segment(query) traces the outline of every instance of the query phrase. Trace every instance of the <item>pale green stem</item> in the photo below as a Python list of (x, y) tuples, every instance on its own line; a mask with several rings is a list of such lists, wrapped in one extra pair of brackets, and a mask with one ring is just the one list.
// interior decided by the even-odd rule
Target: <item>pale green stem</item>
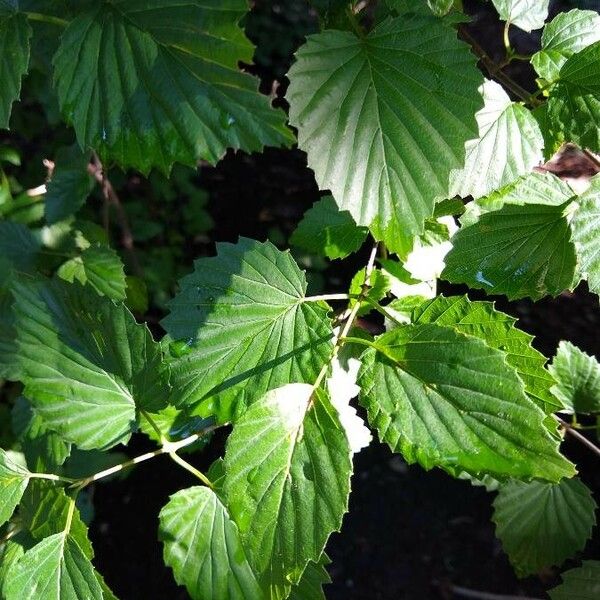
[(503, 40), (506, 51), (507, 57), (508, 58), (512, 57), (513, 53), (513, 50), (510, 43), (509, 31), (510, 25), (510, 21), (506, 21), (505, 24), (503, 34)]
[(348, 300), (352, 295), (345, 293), (339, 293), (337, 294), (327, 294), (311, 296), (306, 297), (301, 300), (304, 302), (316, 302), (320, 301), (343, 300)]
[(178, 455), (174, 452), (170, 452), (169, 455), (172, 460), (188, 471), (194, 475), (199, 479), (207, 486), (211, 489), (214, 489), (212, 482), (200, 471), (183, 459)]
[(74, 512), (75, 508), (75, 498), (69, 498), (70, 503), (69, 505), (67, 517), (64, 530), (64, 533), (69, 533), (71, 526)]
[(43, 479), (53, 481), (58, 481), (68, 483), (73, 483), (77, 480), (53, 474), (45, 473), (29, 473), (27, 477), (32, 478)]

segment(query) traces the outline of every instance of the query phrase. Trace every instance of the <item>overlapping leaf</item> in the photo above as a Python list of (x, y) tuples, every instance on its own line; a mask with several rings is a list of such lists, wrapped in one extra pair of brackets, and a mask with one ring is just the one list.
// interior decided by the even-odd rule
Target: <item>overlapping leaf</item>
[(542, 49), (533, 55), (531, 61), (539, 76), (550, 82), (556, 80), (559, 76), (560, 69), (567, 59), (584, 48), (600, 40), (600, 15), (595, 11), (574, 9), (567, 12), (561, 12), (549, 23), (545, 26), (542, 36)]
[(67, 533), (62, 532), (49, 536), (29, 550), (15, 563), (8, 573), (5, 588), (6, 600), (60, 600), (82, 598), (89, 600), (103, 600), (102, 590), (92, 565), (73, 537)]
[(521, 206), (508, 205), (496, 211), (484, 214), (473, 224), (462, 228), (453, 238), (453, 248), (445, 258), (446, 266), (441, 277), (451, 282), (464, 283), (474, 288), (484, 289), (488, 294), (503, 294), (512, 299), (528, 296), (536, 300), (548, 295), (555, 296), (574, 285), (577, 261), (566, 213), (569, 203), (558, 206), (536, 204)]
[(45, 198), (45, 213), (46, 221), (50, 224), (55, 223), (64, 219), (78, 211), (84, 203), (93, 188), (93, 181), (87, 169), (89, 160), (89, 156), (82, 152), (76, 146), (59, 150), (56, 158), (51, 180), (47, 185), (47, 192)]
[(549, 4), (549, 0), (491, 0), (498, 11), (501, 19), (510, 23), (528, 32), (533, 30), (542, 28), (548, 15)]
[(451, 173), (451, 195), (481, 197), (514, 181), (520, 176), (530, 172), (533, 167), (542, 162), (544, 142), (539, 126), (530, 111), (522, 105), (511, 101), (509, 97), (500, 85), (492, 81), (486, 81), (481, 89), (485, 105), (476, 115), (479, 128), (479, 137), (466, 143), (465, 167)]
[(8, 128), (13, 102), (18, 99), (20, 95), (22, 78), (28, 71), (30, 51), (30, 39), (32, 32), (25, 15), (16, 13), (13, 14), (0, 6), (0, 79), (2, 83), (0, 87), (0, 128)]
[(29, 472), (25, 469), (11, 460), (9, 455), (4, 450), (0, 449), (0, 525), (4, 524), (12, 515), (16, 507), (19, 503), (26, 488), (29, 480)]
[(177, 582), (181, 585), (185, 585), (191, 597), (195, 600), (214, 598), (225, 598), (233, 600), (260, 600), (265, 598), (245, 555), (237, 527), (230, 518), (226, 508), (214, 492), (207, 487), (193, 487), (179, 491), (173, 495), (160, 513), (159, 539), (164, 543), (164, 562), (172, 568)]
[(590, 186), (578, 199), (578, 208), (571, 221), (572, 235), (579, 259), (579, 266), (582, 276), (586, 279), (591, 290), (600, 294), (600, 237), (598, 233), (600, 226), (600, 176), (596, 175), (591, 181)]
[(419, 307), (413, 311), (412, 323), (419, 324), (432, 323), (453, 328), (461, 333), (482, 339), (488, 346), (505, 352), (508, 364), (512, 366), (523, 381), (527, 395), (547, 413), (555, 412), (561, 406), (550, 390), (555, 383), (554, 379), (545, 368), (546, 358), (531, 346), (533, 337), (515, 327), (516, 319), (504, 313), (495, 310), (493, 304), (488, 302), (471, 302), (466, 296), (450, 297), (439, 296)]
[(465, 152), (464, 143), (477, 135), (474, 113), (482, 104), (477, 89), (482, 81), (472, 56), (450, 26), (435, 17), (406, 16), (386, 20), (362, 39), (349, 32), (330, 30), (310, 37), (297, 54), (297, 60), (288, 74), (291, 82), (287, 95), (290, 106), (290, 122), (298, 128), (299, 147), (307, 152), (309, 165), (314, 171), (321, 189), (330, 189), (339, 207), (350, 212), (359, 225), (368, 226), (375, 237), (384, 241), (392, 251), (408, 253), (414, 236), (422, 233), (425, 219), (432, 216), (435, 199), (448, 197), (450, 170), (462, 167)]
[(556, 140), (563, 142), (572, 142), (600, 153), (600, 41), (597, 41), (570, 57), (559, 70), (558, 82), (552, 89), (548, 100), (547, 117), (551, 136)]
[(169, 394), (167, 375), (159, 346), (154, 343), (147, 327), (137, 324), (129, 311), (83, 287), (58, 281), (19, 283), (14, 286), (19, 299), (15, 307), (18, 335), (18, 352), (25, 392), (46, 425), (83, 449), (108, 448), (127, 439), (135, 426), (136, 409), (157, 410), (166, 404)]
[(343, 258), (358, 250), (366, 238), (367, 229), (363, 227), (358, 227), (349, 212), (340, 210), (331, 196), (327, 196), (316, 202), (305, 214), (290, 239), (291, 244), (317, 254), (326, 256), (331, 259)]
[(600, 594), (600, 561), (595, 561), (589, 560), (583, 562), (582, 566), (577, 568), (571, 569), (562, 574), (563, 583), (548, 592), (551, 600), (597, 600)]
[(194, 272), (181, 280), (181, 291), (170, 304), (171, 312), (162, 322), (172, 339), (189, 341), (189, 345), (172, 364), (173, 382), (178, 394), (174, 400), (179, 406), (206, 399), (207, 414), (213, 413), (225, 420), (231, 419), (236, 409), (261, 397), (265, 391), (293, 382), (313, 382), (331, 351), (332, 329), (324, 303), (305, 303), (306, 279), (288, 252), (280, 252), (270, 242), (262, 243), (243, 238), (236, 244), (218, 244), (216, 257), (196, 261)]
[(247, 10), (246, 0), (193, 0), (175, 5), (167, 0), (155, 1), (149, 4), (140, 0), (117, 0), (112, 2), (100, 2), (83, 9), (63, 33), (59, 49), (54, 59), (56, 87), (63, 115), (74, 126), (80, 146), (95, 149), (104, 157), (110, 157), (125, 167), (134, 167), (145, 172), (155, 167), (167, 172), (175, 161), (194, 166), (201, 158), (215, 163), (229, 146), (255, 152), (265, 145), (283, 145), (292, 140), (282, 111), (272, 109), (268, 98), (258, 93), (256, 79), (239, 71), (238, 61), (252, 62), (252, 47), (237, 24)]
[(297, 585), (293, 586), (288, 600), (326, 600), (323, 589), (323, 585), (331, 583), (331, 579), (325, 567), (331, 562), (328, 556), (324, 553), (318, 562), (309, 562), (300, 580)]
[[(73, 500), (67, 496), (62, 488), (58, 487), (52, 482), (34, 479), (29, 485), (23, 496), (22, 500), (19, 506), (19, 512), (23, 525), (35, 540), (40, 541), (51, 535), (63, 532), (66, 526), (69, 525), (69, 534), (77, 543), (87, 558), (91, 560), (94, 554), (91, 544), (88, 538), (87, 527), (80, 517), (79, 511), (71, 506)], [(71, 510), (73, 513), (70, 517)]]
[(566, 341), (561, 341), (557, 353), (552, 362), (550, 369), (558, 383), (551, 390), (569, 412), (590, 413), (600, 412), (600, 365), (595, 358), (588, 355), (572, 344)]
[(232, 517), (237, 524), (251, 565), (260, 576), (261, 584), (271, 591), (271, 597), (285, 597), (291, 585), (299, 581), (309, 561), (318, 562), (330, 533), (338, 530), (347, 507), (352, 467), (348, 442), (335, 411), (324, 393), (313, 394), (313, 386), (306, 384), (290, 384), (267, 393), (260, 401), (251, 406), (236, 424), (228, 441), (225, 456), (225, 476), (223, 492)]
[(38, 253), (41, 247), (41, 244), (37, 237), (23, 224), (9, 221), (2, 221), (0, 224), (0, 257), (15, 269), (21, 271), (31, 271), (35, 266)]
[(558, 453), (557, 443), (543, 425), (544, 413), (525, 395), (523, 385), (514, 369), (508, 365), (505, 353), (486, 345), (482, 340), (459, 333), (456, 329), (432, 324), (399, 327), (375, 339), (376, 349), (368, 349), (362, 357), (363, 365), (359, 377), (361, 403), (367, 408), (370, 424), (377, 429), (381, 440), (387, 442), (393, 450), (400, 451), (409, 463), (419, 462), (424, 468), (441, 467), (455, 475), (463, 471), (475, 476), (486, 473), (498, 478), (514, 477), (524, 479), (538, 478), (554, 481), (574, 473), (574, 467)]
[(542, 568), (562, 564), (565, 560), (584, 548), (595, 524), (595, 513), (596, 505), (588, 488), (577, 478), (562, 480), (555, 484), (537, 481), (527, 482), (511, 481), (501, 486), (498, 495), (494, 501), (494, 511), (493, 520), (496, 525), (496, 534), (502, 542), (503, 547), (518, 575), (523, 576), (539, 572)]
[(96, 244), (84, 249), (80, 256), (71, 259), (62, 265), (58, 272), (60, 277), (71, 283), (76, 280), (83, 284), (88, 283), (100, 294), (116, 300), (124, 300), (126, 296), (126, 280), (123, 263), (116, 252), (112, 248), (100, 244)]
[(42, 418), (36, 414), (28, 400), (21, 396), (16, 400), (12, 412), (13, 429), (20, 443), (28, 465), (31, 470), (41, 472), (55, 472), (56, 468), (64, 463), (70, 453), (71, 445), (54, 432), (48, 429)]

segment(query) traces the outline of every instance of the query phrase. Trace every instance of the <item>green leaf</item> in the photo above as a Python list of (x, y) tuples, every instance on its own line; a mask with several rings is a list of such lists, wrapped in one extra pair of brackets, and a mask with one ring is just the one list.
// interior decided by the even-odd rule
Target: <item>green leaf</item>
[(502, 20), (510, 23), (528, 32), (533, 30), (542, 28), (548, 15), (549, 4), (549, 0), (492, 0)]
[(245, 0), (193, 0), (175, 5), (168, 0), (158, 0), (149, 5), (144, 1), (118, 0), (113, 2), (102, 2), (84, 10), (71, 22), (62, 35), (61, 44), (54, 58), (55, 83), (62, 112), (74, 127), (81, 147), (97, 149), (102, 158), (111, 158), (124, 167), (134, 167), (146, 173), (154, 166), (167, 173), (175, 161), (195, 167), (200, 158), (215, 164), (229, 147), (258, 152), (266, 145), (288, 144), (293, 137), (285, 125), (285, 113), (271, 108), (268, 98), (258, 93), (256, 79), (238, 70), (238, 61), (252, 62), (253, 48), (237, 24), (248, 8)]
[(0, 15), (0, 80), (2, 84), (0, 88), (0, 129), (8, 129), (12, 105), (20, 96), (22, 78), (28, 71), (30, 52), (30, 39), (32, 32), (25, 14), (4, 14)]
[(378, 350), (369, 349), (364, 353), (358, 382), (361, 388), (360, 401), (367, 409), (370, 424), (377, 429), (381, 440), (388, 443), (393, 451), (400, 451), (409, 463), (419, 462), (427, 470), (437, 465), (455, 476), (464, 471), (476, 477), (485, 473), (498, 478), (514, 477), (524, 479), (539, 478), (553, 481), (574, 474), (574, 466), (557, 452), (558, 441), (553, 439), (543, 424), (544, 414), (524, 393), (523, 385), (514, 369), (508, 365), (505, 353), (486, 345), (482, 340), (464, 335), (452, 328), (431, 324), (401, 326), (377, 338), (375, 343)]
[(358, 225), (368, 226), (376, 239), (384, 241), (390, 250), (405, 254), (410, 250), (414, 236), (422, 234), (425, 219), (432, 216), (435, 200), (448, 197), (450, 170), (462, 167), (466, 141), (477, 136), (474, 114), (482, 103), (477, 89), (483, 80), (468, 47), (457, 39), (453, 27), (434, 17), (406, 16), (386, 20), (362, 39), (349, 32), (330, 30), (310, 37), (296, 54), (297, 60), (289, 72), (290, 84), (287, 95), (290, 106), (290, 121), (298, 130), (299, 147), (308, 153), (308, 164), (314, 170), (320, 189), (330, 189), (340, 209), (349, 210)]
[(45, 213), (46, 221), (50, 224), (56, 223), (65, 219), (78, 211), (84, 203), (94, 186), (94, 182), (87, 169), (89, 161), (89, 155), (82, 153), (78, 146), (60, 149), (57, 154), (51, 180), (49, 181), (45, 198)]
[(593, 43), (600, 40), (600, 15), (595, 11), (574, 9), (567, 12), (561, 12), (549, 23), (545, 26), (542, 36), (542, 49), (533, 55), (531, 61), (539, 76), (550, 82), (558, 79), (561, 67), (570, 57)]
[(71, 444), (62, 439), (59, 435), (49, 429), (44, 421), (35, 411), (28, 400), (21, 395), (15, 402), (12, 412), (13, 429), (21, 445), (22, 450), (27, 460), (28, 467), (33, 471), (42, 472), (54, 472), (66, 459), (69, 455), (71, 450)]
[(496, 533), (517, 574), (521, 577), (539, 572), (543, 567), (558, 566), (577, 552), (583, 550), (595, 524), (595, 513), (596, 505), (588, 488), (577, 478), (563, 479), (558, 483), (554, 484), (537, 481), (527, 482), (511, 481), (501, 486), (498, 495), (494, 501), (494, 513), (492, 518), (496, 526)]
[(289, 586), (299, 581), (309, 561), (319, 561), (329, 534), (340, 529), (343, 515), (347, 509), (352, 467), (348, 442), (335, 411), (324, 393), (313, 394), (313, 386), (306, 384), (290, 384), (267, 393), (260, 401), (252, 405), (234, 426), (226, 446), (223, 493), (231, 515), (237, 524), (251, 565), (260, 576), (261, 585), (270, 587), (272, 597), (285, 597)]
[(315, 203), (312, 208), (307, 211), (290, 238), (290, 243), (312, 253), (326, 256), (331, 259), (344, 258), (359, 249), (365, 240), (368, 232), (366, 228), (357, 226), (354, 220), (349, 212), (340, 210), (331, 196), (326, 196)]
[[(14, 274), (12, 267), (4, 258), (0, 257), (0, 377), (14, 381), (18, 380), (20, 375), (16, 352), (16, 331), (14, 327), (13, 298), (10, 287)], [(2, 230), (0, 223), (0, 233)]]
[(583, 278), (587, 279), (589, 287), (593, 292), (600, 294), (600, 240), (598, 234), (600, 226), (600, 176), (595, 176), (590, 183), (590, 187), (577, 200), (579, 207), (575, 212), (571, 222), (572, 236), (579, 260), (579, 268), (582, 274)]
[[(385, 271), (378, 269), (374, 269), (370, 275), (368, 285), (370, 286), (366, 294), (367, 301), (362, 302), (358, 312), (358, 316), (365, 315), (373, 310), (373, 303), (377, 303), (385, 297), (391, 288), (391, 282), (390, 278)], [(352, 295), (356, 295), (361, 294), (365, 280), (365, 269), (360, 269), (353, 278), (350, 285), (349, 292)], [(350, 306), (352, 307), (357, 303), (357, 299), (350, 299)]]
[(63, 532), (48, 537), (26, 552), (9, 571), (5, 588), (6, 600), (76, 600), (82, 598), (89, 600), (103, 600), (103, 594), (92, 565), (73, 537)]
[(551, 600), (597, 600), (600, 594), (600, 561), (590, 561), (583, 562), (581, 567), (572, 569), (562, 574), (563, 583), (548, 592)]
[(26, 551), (34, 545), (34, 541), (26, 531), (20, 531), (0, 545), (0, 597), (4, 599), (6, 596), (5, 588), (7, 580), (7, 575), (11, 568), (23, 555)]
[(461, 228), (453, 238), (453, 248), (445, 258), (446, 267), (440, 277), (454, 283), (464, 283), (473, 288), (483, 289), (489, 294), (505, 294), (510, 300), (528, 296), (536, 301), (547, 295), (555, 296), (567, 289), (571, 289), (574, 283), (577, 260), (567, 218), (568, 202), (559, 206), (550, 206), (539, 204), (520, 206), (507, 205), (499, 210), (484, 214), (474, 224)]
[[(73, 509), (71, 505), (74, 500), (66, 495), (63, 489), (48, 481), (38, 479), (32, 481), (25, 492), (19, 507), (19, 512), (23, 525), (35, 540), (40, 541), (49, 536), (58, 533), (62, 533), (71, 518), (69, 534), (77, 543), (87, 558), (91, 560), (94, 554), (88, 535), (87, 527), (81, 518), (77, 509)], [(69, 517), (70, 510), (74, 513)]]
[(82, 449), (105, 449), (127, 440), (135, 427), (136, 409), (157, 410), (166, 405), (169, 395), (166, 368), (159, 345), (154, 342), (146, 326), (138, 325), (129, 311), (83, 287), (56, 280), (52, 281), (14, 284), (18, 301), (15, 306), (17, 322), (19, 355), (24, 391), (47, 426)]
[(326, 600), (323, 589), (323, 585), (331, 583), (331, 579), (326, 569), (327, 565), (331, 562), (327, 555), (324, 552), (318, 562), (310, 561), (297, 585), (293, 586), (288, 600)]
[(126, 281), (123, 264), (117, 253), (109, 247), (98, 243), (83, 250), (81, 255), (66, 262), (58, 269), (58, 275), (63, 279), (72, 283), (75, 279), (83, 284), (89, 283), (100, 295), (104, 295), (115, 300), (124, 300), (126, 296)]
[(551, 136), (559, 141), (575, 143), (582, 147), (586, 147), (596, 152), (600, 152), (600, 40), (569, 57), (560, 70), (558, 83), (551, 89), (548, 101), (547, 116)]
[(15, 269), (19, 271), (29, 271), (33, 270), (36, 264), (38, 253), (41, 248), (40, 242), (28, 228), (22, 224), (9, 221), (0, 221), (0, 257), (8, 262)]
[(452, 8), (455, 0), (427, 0), (427, 4), (433, 13), (438, 16), (443, 16), (447, 14)]
[(198, 486), (182, 490), (171, 496), (169, 501), (160, 512), (159, 540), (164, 544), (164, 563), (172, 568), (177, 583), (186, 587), (192, 599), (225, 598), (232, 600), (262, 600), (264, 596), (246, 557), (237, 527), (230, 517), (226, 508), (214, 492), (208, 488)]
[(484, 106), (476, 115), (479, 128), (479, 138), (467, 141), (465, 164), (464, 168), (451, 172), (451, 195), (480, 197), (516, 180), (520, 176), (526, 174), (543, 161), (544, 140), (536, 120), (529, 110), (520, 104), (512, 102), (501, 86), (494, 81), (486, 81), (480, 89), (485, 102)]
[(260, 398), (267, 390), (292, 382), (313, 382), (331, 353), (332, 326), (327, 316), (326, 304), (305, 302), (306, 279), (288, 252), (280, 252), (269, 242), (261, 243), (241, 237), (237, 244), (217, 244), (217, 257), (196, 260), (194, 272), (180, 281), (180, 292), (170, 304), (171, 312), (161, 323), (173, 339), (187, 341), (180, 356), (172, 363), (172, 378), (177, 394), (172, 403), (180, 407), (204, 399), (208, 414), (217, 414), (220, 419), (230, 420), (237, 409)]
[(466, 296), (450, 297), (439, 296), (421, 305), (413, 311), (412, 322), (416, 324), (425, 324), (430, 323), (453, 328), (464, 335), (473, 336), (483, 340), (487, 346), (506, 352), (506, 362), (514, 368), (524, 384), (527, 395), (549, 415), (562, 407), (550, 390), (555, 383), (554, 379), (545, 368), (546, 358), (531, 346), (533, 337), (515, 327), (516, 319), (495, 309), (491, 302), (471, 302)]
[(551, 389), (553, 393), (570, 412), (581, 413), (591, 413), (600, 412), (600, 365), (595, 359), (567, 341), (561, 341), (557, 352), (549, 369), (558, 383)]
[(19, 503), (27, 486), (29, 479), (29, 472), (19, 465), (15, 464), (4, 450), (0, 448), (0, 526), (10, 519), (16, 507)]
[(547, 172), (541, 173), (534, 172), (520, 178), (514, 182), (474, 202), (470, 202), (466, 205), (464, 214), (460, 218), (461, 225), (465, 226), (474, 224), (482, 214), (498, 210), (508, 205), (517, 206), (537, 205), (560, 206), (575, 198), (575, 192), (570, 186), (555, 175)]

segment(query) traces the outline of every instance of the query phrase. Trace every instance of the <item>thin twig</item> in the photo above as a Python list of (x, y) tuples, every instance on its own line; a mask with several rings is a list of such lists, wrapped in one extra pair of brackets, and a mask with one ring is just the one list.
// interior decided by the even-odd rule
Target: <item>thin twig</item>
[(497, 594), (469, 589), (464, 587), (454, 585), (450, 585), (449, 590), (455, 595), (467, 598), (473, 598), (481, 600), (537, 600), (537, 599), (529, 597)]
[[(133, 272), (139, 277), (143, 277), (143, 272), (136, 253), (134, 245), (134, 240), (126, 213), (120, 200), (105, 172), (102, 164), (98, 156), (94, 153), (92, 162), (88, 165), (88, 171), (96, 180), (100, 184), (105, 201), (105, 207), (112, 205), (115, 209), (118, 223), (121, 230), (121, 242), (130, 259)], [(109, 223), (106, 213), (104, 218), (105, 229)]]
[(591, 450), (591, 451), (600, 456), (600, 448), (594, 444), (578, 431), (568, 423), (563, 420), (559, 417), (555, 415), (556, 420), (560, 423), (561, 427), (569, 434)]
[(540, 102), (535, 98), (528, 91), (523, 88), (509, 76), (501, 70), (506, 64), (499, 65), (491, 59), (487, 53), (471, 35), (464, 26), (459, 26), (458, 30), (462, 38), (470, 44), (473, 50), (479, 58), (491, 77), (496, 79), (522, 100), (536, 106), (540, 105)]

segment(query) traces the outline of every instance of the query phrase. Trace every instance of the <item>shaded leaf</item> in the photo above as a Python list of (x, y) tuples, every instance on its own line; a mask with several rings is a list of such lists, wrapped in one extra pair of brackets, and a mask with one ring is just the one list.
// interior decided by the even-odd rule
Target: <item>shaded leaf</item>
[(46, 221), (50, 224), (56, 223), (77, 212), (83, 205), (94, 186), (94, 182), (87, 169), (89, 161), (89, 155), (82, 153), (78, 146), (60, 149), (57, 154), (51, 180), (47, 183), (47, 190), (45, 198), (45, 213)]
[(309, 562), (300, 580), (297, 585), (293, 586), (288, 600), (326, 600), (323, 589), (323, 585), (331, 583), (331, 579), (326, 569), (327, 565), (331, 562), (327, 555), (324, 553), (318, 562)]
[(96, 243), (82, 251), (81, 255), (66, 262), (58, 269), (58, 275), (63, 279), (72, 283), (76, 280), (83, 284), (88, 283), (100, 294), (116, 300), (124, 300), (126, 296), (126, 290), (127, 286), (123, 263), (117, 253), (110, 247)]
[(340, 209), (349, 210), (358, 225), (368, 226), (376, 239), (384, 241), (390, 250), (406, 254), (410, 250), (414, 236), (422, 233), (425, 219), (432, 216), (435, 200), (448, 197), (450, 171), (463, 165), (466, 141), (477, 135), (474, 113), (482, 104), (477, 89), (482, 80), (467, 46), (458, 40), (453, 27), (434, 17), (406, 16), (384, 21), (362, 39), (349, 32), (329, 30), (310, 37), (298, 52), (289, 76), (291, 83), (286, 96), (290, 104), (290, 121), (298, 130), (299, 147), (308, 153), (308, 164), (314, 170), (320, 189), (330, 189)]
[(570, 57), (561, 68), (558, 77), (558, 83), (551, 89), (548, 101), (547, 117), (551, 135), (555, 139), (562, 142), (573, 142), (582, 147), (586, 147), (600, 153), (600, 40), (588, 46)]
[(0, 221), (0, 257), (6, 261), (15, 269), (19, 271), (30, 271), (35, 267), (38, 253), (41, 248), (41, 244), (34, 234), (23, 224), (7, 221)]
[(28, 70), (29, 65), (31, 28), (24, 14), (5, 12), (0, 13), (0, 80), (2, 84), (0, 88), (0, 129), (8, 129), (13, 101), (19, 100), (21, 89), (21, 80)]
[(331, 259), (343, 258), (358, 250), (365, 240), (368, 232), (366, 228), (357, 226), (350, 213), (339, 209), (331, 196), (326, 196), (315, 203), (312, 208), (307, 211), (290, 238), (290, 243), (312, 253), (326, 256)]
[(40, 416), (36, 413), (27, 399), (21, 396), (16, 401), (13, 407), (12, 414), (13, 429), (21, 445), (22, 450), (27, 460), (28, 467), (33, 471), (42, 472), (55, 472), (56, 468), (63, 464), (71, 450), (71, 444), (62, 439), (58, 434), (50, 430)]
[(578, 478), (564, 479), (555, 484), (537, 481), (527, 482), (512, 481), (502, 485), (494, 502), (494, 513), (492, 518), (496, 526), (496, 534), (501, 541), (504, 549), (517, 573), (521, 577), (539, 572), (542, 568), (561, 565), (565, 560), (584, 548), (595, 524), (595, 513), (596, 505), (588, 488)]
[(62, 533), (70, 520), (69, 534), (77, 543), (87, 558), (91, 560), (94, 555), (91, 543), (88, 538), (88, 532), (87, 527), (79, 515), (79, 511), (75, 508), (70, 518), (69, 514), (73, 500), (67, 496), (62, 488), (56, 486), (55, 483), (38, 479), (30, 482), (19, 506), (19, 512), (23, 525), (35, 540), (40, 541), (49, 536), (58, 533)]
[(155, 1), (150, 5), (143, 1), (118, 0), (85, 7), (63, 32), (60, 46), (54, 58), (55, 84), (63, 114), (74, 127), (81, 147), (96, 149), (103, 158), (111, 158), (124, 167), (134, 167), (146, 173), (154, 166), (167, 173), (175, 161), (194, 166), (202, 158), (214, 164), (229, 147), (258, 152), (265, 145), (280, 145), (290, 143), (291, 133), (286, 129), (284, 112), (272, 109), (268, 98), (258, 93), (256, 79), (238, 70), (238, 61), (251, 62), (253, 48), (237, 24), (248, 8), (245, 0), (193, 0), (175, 5), (168, 0)]
[(552, 389), (553, 394), (557, 397), (569, 412), (582, 413), (591, 413), (600, 412), (600, 365), (595, 358), (588, 355), (569, 342), (561, 340), (557, 353), (550, 366), (550, 370), (557, 382)]
[(584, 561), (581, 567), (572, 569), (562, 574), (563, 583), (548, 592), (551, 600), (596, 600), (600, 594), (600, 561)]

